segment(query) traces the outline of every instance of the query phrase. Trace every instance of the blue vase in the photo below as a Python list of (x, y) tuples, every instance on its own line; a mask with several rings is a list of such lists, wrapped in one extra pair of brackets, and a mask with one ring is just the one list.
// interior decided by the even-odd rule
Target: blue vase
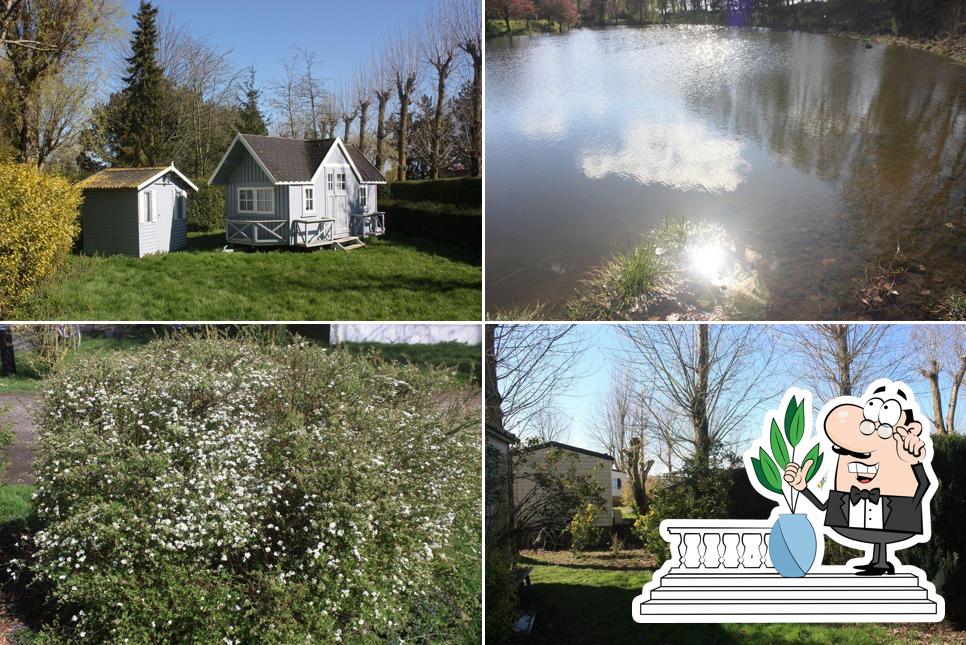
[(813, 565), (817, 549), (816, 533), (807, 515), (801, 514), (780, 514), (772, 529), (769, 541), (769, 551), (772, 562), (777, 571), (784, 577), (803, 577)]

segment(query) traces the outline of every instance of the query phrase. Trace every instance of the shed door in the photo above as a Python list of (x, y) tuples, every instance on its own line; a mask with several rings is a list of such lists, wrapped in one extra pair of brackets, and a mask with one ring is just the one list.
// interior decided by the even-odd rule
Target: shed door
[(171, 248), (171, 240), (174, 217), (175, 202), (173, 186), (157, 186), (154, 191), (156, 200), (157, 212), (158, 250), (161, 252), (168, 252)]

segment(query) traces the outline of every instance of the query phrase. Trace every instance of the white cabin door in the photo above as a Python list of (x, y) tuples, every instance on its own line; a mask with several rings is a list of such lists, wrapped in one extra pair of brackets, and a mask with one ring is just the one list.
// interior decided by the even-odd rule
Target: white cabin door
[(175, 201), (173, 198), (173, 191), (165, 188), (153, 191), (155, 196), (157, 212), (158, 251), (162, 252), (166, 252), (170, 251), (174, 215)]
[(345, 194), (329, 195), (328, 213), (330, 217), (334, 218), (334, 235), (337, 239), (349, 235), (349, 212), (347, 198)]

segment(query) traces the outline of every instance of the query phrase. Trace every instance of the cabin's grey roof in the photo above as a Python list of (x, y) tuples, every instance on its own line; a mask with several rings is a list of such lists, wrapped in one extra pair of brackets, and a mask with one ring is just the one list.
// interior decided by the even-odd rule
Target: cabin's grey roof
[(352, 162), (356, 167), (360, 174), (363, 182), (386, 183), (387, 181), (380, 171), (371, 163), (362, 151), (352, 144), (343, 142), (348, 152)]
[(193, 189), (197, 190), (196, 186), (175, 168), (171, 166), (163, 166), (136, 168), (112, 168), (103, 170), (79, 182), (77, 186), (82, 189), (139, 189), (156, 179), (171, 171)]
[(241, 136), (269, 172), (276, 182), (309, 182), (312, 178), (327, 153), (334, 143), (336, 139), (302, 140), (258, 135), (242, 134)]
[[(259, 135), (241, 134), (241, 138), (277, 183), (307, 183), (311, 181), (325, 157), (338, 139), (301, 140)], [(343, 142), (352, 164), (357, 171), (362, 182), (385, 183), (386, 179), (365, 156), (360, 150), (351, 144)]]

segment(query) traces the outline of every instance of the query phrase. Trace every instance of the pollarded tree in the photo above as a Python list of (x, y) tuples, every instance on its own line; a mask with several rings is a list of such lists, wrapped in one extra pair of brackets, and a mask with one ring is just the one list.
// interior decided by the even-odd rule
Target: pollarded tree
[(355, 107), (359, 118), (358, 137), (358, 142), (357, 147), (365, 154), (366, 132), (369, 109), (372, 102), (372, 90), (369, 70), (361, 69), (356, 72), (354, 83)]
[(443, 127), (444, 112), (446, 107), (446, 82), (452, 71), (457, 48), (452, 22), (448, 16), (447, 9), (439, 8), (429, 21), (422, 34), (421, 47), (426, 62), (435, 72), (437, 85), (431, 132), (431, 149), (430, 176), (433, 180), (440, 177), (442, 139), (446, 134)]
[(384, 160), (383, 147), (386, 136), (386, 113), (388, 104), (392, 95), (392, 76), (390, 72), (388, 60), (389, 52), (384, 50), (379, 58), (374, 56), (372, 65), (373, 73), (371, 79), (377, 103), (377, 121), (375, 163), (376, 168), (382, 172)]
[(396, 138), (397, 150), (397, 170), (396, 177), (397, 181), (405, 181), (407, 177), (407, 159), (410, 118), (410, 105), (417, 85), (419, 66), (419, 55), (412, 33), (399, 35), (390, 48), (389, 55), (390, 68), (395, 86), (399, 107)]
[(242, 95), (239, 99), (238, 113), (236, 126), (239, 131), (247, 134), (268, 135), (268, 128), (258, 104), (260, 93), (255, 84), (255, 69), (253, 65), (249, 70), (249, 76), (244, 82), (242, 88)]
[(453, 31), (458, 47), (469, 56), (472, 64), (472, 132), (471, 143), (473, 152), (471, 156), (470, 175), (480, 176), (482, 171), (482, 77), (483, 71), (481, 3), (477, 0), (462, 0), (456, 5), (453, 15)]

